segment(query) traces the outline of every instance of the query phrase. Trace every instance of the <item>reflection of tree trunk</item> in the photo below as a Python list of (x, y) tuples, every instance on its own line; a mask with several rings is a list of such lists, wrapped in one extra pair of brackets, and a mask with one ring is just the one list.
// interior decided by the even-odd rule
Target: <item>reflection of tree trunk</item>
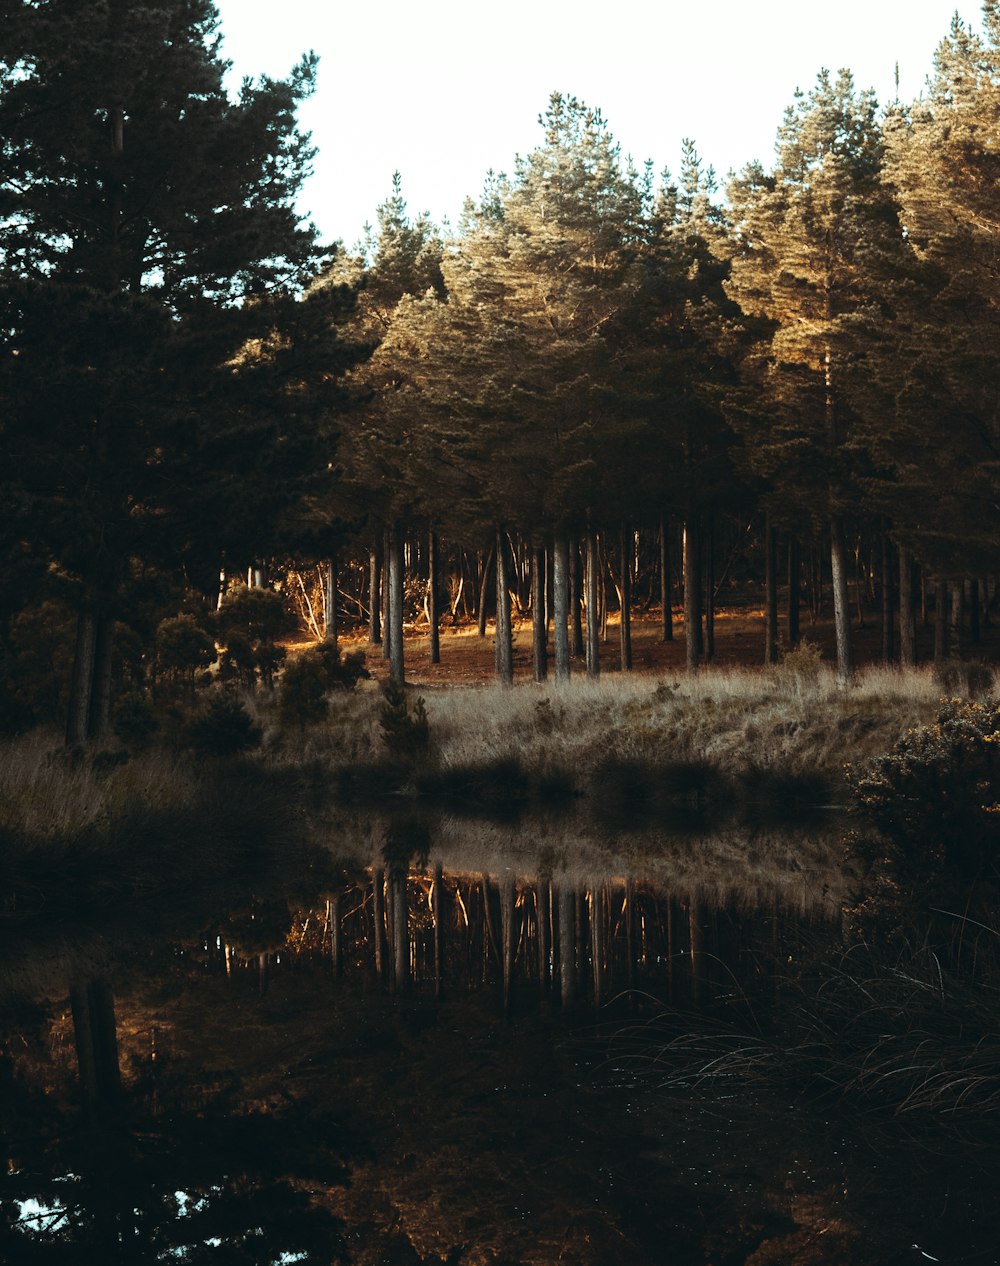
[(586, 603), (586, 664), (588, 677), (596, 679), (600, 672), (599, 649), (598, 576), (598, 554), (596, 533), (588, 528), (585, 537), (586, 558), (585, 575)]
[(439, 1001), (444, 994), (445, 914), (445, 896), (441, 862), (434, 864), (433, 870), (431, 896), (433, 920), (433, 941), (434, 963), (435, 995)]
[(407, 878), (405, 870), (394, 867), (390, 873), (390, 881), (392, 893), (392, 915), (394, 963), (394, 984), (397, 992), (405, 992), (410, 982), (410, 953)]
[(546, 681), (548, 671), (547, 654), (547, 632), (545, 615), (544, 592), (545, 562), (544, 550), (535, 548), (531, 553), (531, 598), (532, 620), (533, 676), (536, 682)]
[(599, 1008), (603, 1005), (604, 991), (604, 961), (605, 957), (604, 936), (604, 895), (602, 885), (591, 889), (589, 896), (589, 909), (593, 982), (595, 1007)]
[(689, 902), (689, 940), (692, 1004), (698, 1007), (702, 1002), (704, 990), (704, 958), (700, 903), (693, 896)]
[(576, 996), (576, 952), (575, 939), (576, 917), (576, 894), (565, 879), (558, 884), (558, 914), (559, 964), (562, 1005), (568, 1009), (573, 1006)]
[(536, 889), (536, 916), (538, 943), (539, 969), (539, 979), (544, 991), (548, 988), (551, 978), (550, 949), (551, 939), (550, 883), (545, 880), (539, 880)]
[(634, 988), (635, 980), (635, 937), (634, 920), (635, 898), (634, 881), (630, 878), (625, 880), (624, 907), (626, 967), (626, 977), (627, 987), (630, 991)]
[(70, 998), (83, 1104), (87, 1116), (95, 1122), (120, 1101), (121, 1085), (113, 992), (107, 979), (91, 978), (83, 981), (75, 980), (70, 983)]
[(517, 941), (515, 918), (515, 888), (513, 875), (509, 871), (504, 873), (499, 885), (501, 928), (500, 946), (501, 950), (504, 1012), (509, 1012), (512, 988), (515, 956)]
[(384, 979), (387, 974), (386, 929), (384, 894), (385, 877), (382, 868), (374, 868), (372, 875), (374, 951), (376, 972), (380, 979)]
[(266, 952), (261, 952), (258, 956), (258, 990), (261, 997), (268, 992), (270, 980), (269, 963), (269, 954)]
[(623, 672), (632, 671), (632, 651), (630, 617), (631, 595), (631, 555), (629, 534), (624, 523), (620, 526), (619, 541), (619, 550), (621, 574), (620, 587), (620, 654), (621, 668)]
[(343, 973), (342, 932), (341, 921), (341, 898), (339, 892), (330, 898), (327, 903), (327, 915), (329, 926), (329, 939), (332, 969), (335, 977), (339, 979)]

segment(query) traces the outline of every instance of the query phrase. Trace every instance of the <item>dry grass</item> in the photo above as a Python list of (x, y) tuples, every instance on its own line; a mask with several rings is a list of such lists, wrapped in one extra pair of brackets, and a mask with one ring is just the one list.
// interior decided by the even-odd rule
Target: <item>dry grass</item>
[(0, 830), (28, 840), (42, 841), (72, 837), (110, 820), (127, 809), (138, 805), (166, 810), (182, 808), (194, 798), (196, 779), (190, 765), (179, 757), (161, 752), (146, 755), (103, 769), (85, 758), (68, 753), (55, 733), (37, 730), (27, 736), (0, 744)]

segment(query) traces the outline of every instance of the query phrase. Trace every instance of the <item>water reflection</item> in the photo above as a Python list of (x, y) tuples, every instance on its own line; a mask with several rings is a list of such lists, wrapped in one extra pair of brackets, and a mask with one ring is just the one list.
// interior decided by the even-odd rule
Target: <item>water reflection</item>
[[(921, 1260), (911, 1244), (990, 1243), (956, 1193), (941, 1230), (930, 1230), (919, 1202), (900, 1198), (895, 1152), (881, 1163), (834, 1121), (771, 1097), (692, 1102), (654, 1096), (607, 1064), (605, 1036), (664, 1006), (693, 1026), (751, 1010), (758, 1025), (780, 1019), (782, 984), (808, 954), (840, 938), (835, 832), (805, 841), (775, 835), (686, 839), (639, 831), (610, 838), (579, 822), (540, 821), (513, 828), (409, 815), (358, 820), (336, 840), (339, 864), (220, 894), (186, 923), (172, 910), (164, 926), (147, 907), (106, 935), (23, 927), (5, 945), (0, 993), (5, 997), (2, 1118), (7, 1151), (3, 1260), (426, 1263), (792, 1263), (864, 1261), (872, 1266)], [(932, 1163), (908, 1159), (905, 1183), (937, 1182)]]

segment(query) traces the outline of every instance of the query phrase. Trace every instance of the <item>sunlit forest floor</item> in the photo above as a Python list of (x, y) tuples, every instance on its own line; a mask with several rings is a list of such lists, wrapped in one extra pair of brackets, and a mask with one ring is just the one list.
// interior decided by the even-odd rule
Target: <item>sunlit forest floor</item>
[[(426, 625), (423, 621), (404, 630), (407, 678), (413, 685), (486, 684), (495, 680), (493, 624), (488, 625), (486, 638), (479, 637), (475, 622), (454, 625), (445, 617), (440, 624), (441, 663), (432, 665)], [(714, 654), (709, 668), (764, 666), (764, 612), (757, 607), (733, 607), (715, 612)], [(633, 671), (640, 674), (682, 674), (686, 668), (683, 612), (675, 610), (673, 618), (673, 640), (664, 642), (659, 609), (632, 614)], [(854, 618), (852, 629), (854, 656), (859, 667), (881, 662), (882, 635), (878, 619), (870, 614), (862, 625)], [(830, 615), (814, 620), (803, 610), (800, 630), (802, 640), (818, 648), (825, 662), (835, 662), (834, 623)], [(532, 680), (531, 619), (514, 616), (515, 679)], [(992, 625), (981, 628), (978, 642), (963, 642), (959, 657), (1000, 663), (1000, 627)], [(601, 671), (620, 671), (619, 628), (616, 617), (610, 618), (601, 646)], [(367, 631), (347, 629), (342, 639), (348, 648), (367, 648), (369, 668), (381, 673), (380, 647), (368, 648)], [(933, 628), (918, 621), (917, 634), (918, 662), (927, 663), (933, 656)], [(573, 657), (573, 672), (584, 673), (584, 664), (581, 657)], [(778, 637), (784, 642), (784, 625)]]

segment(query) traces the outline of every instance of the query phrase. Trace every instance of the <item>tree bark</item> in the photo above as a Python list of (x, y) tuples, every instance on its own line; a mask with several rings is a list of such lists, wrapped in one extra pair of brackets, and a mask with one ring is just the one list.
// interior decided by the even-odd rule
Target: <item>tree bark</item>
[(766, 665), (776, 664), (778, 660), (778, 586), (777, 571), (778, 563), (776, 535), (770, 511), (765, 516), (764, 538), (765, 552), (765, 628), (764, 661)]
[(600, 673), (599, 646), (598, 577), (598, 553), (596, 532), (588, 528), (585, 537), (586, 558), (585, 577), (586, 603), (586, 665), (588, 678), (596, 679)]
[(427, 612), (429, 624), (430, 660), (432, 664), (440, 664), (439, 613), (438, 605), (439, 559), (439, 545), (436, 532), (431, 531), (428, 540), (428, 567)]
[(630, 613), (631, 603), (631, 564), (629, 534), (626, 529), (626, 525), (621, 523), (619, 535), (619, 553), (621, 573), (620, 586), (620, 654), (621, 670), (629, 673), (632, 669), (632, 655)]
[(835, 628), (838, 684), (843, 688), (853, 683), (853, 668), (850, 625), (847, 561), (843, 518), (835, 515), (831, 519), (831, 565)]
[(404, 647), (403, 642), (403, 565), (402, 530), (398, 521), (394, 526), (390, 535), (389, 562), (389, 602), (387, 628), (389, 647), (390, 674), (393, 681), (400, 685), (405, 685)]
[(569, 606), (569, 544), (565, 532), (559, 532), (555, 535), (553, 557), (553, 602), (555, 673), (557, 682), (570, 679)]
[(111, 611), (103, 607), (98, 613), (96, 622), (93, 675), (87, 725), (88, 739), (99, 742), (105, 740), (110, 732), (111, 697), (114, 654), (114, 636), (115, 620)]
[(496, 620), (495, 643), (495, 668), (498, 679), (505, 685), (511, 685), (513, 681), (513, 660), (511, 610), (509, 584), (508, 551), (505, 535), (502, 529), (498, 529), (496, 544)]
[(66, 734), (66, 745), (71, 747), (86, 744), (88, 734), (97, 642), (98, 598), (96, 585), (88, 581), (85, 585), (81, 608), (78, 614), (74, 658), (70, 687)]
[(880, 538), (880, 565), (881, 647), (882, 663), (889, 664), (895, 659), (894, 592), (892, 557), (887, 524), (883, 523)]
[(913, 562), (909, 551), (900, 544), (898, 551), (899, 585), (899, 639), (900, 661), (903, 666), (915, 666), (917, 661), (916, 648), (916, 622), (913, 583)]
[(582, 616), (582, 599), (584, 588), (583, 554), (579, 540), (572, 538), (569, 545), (569, 600), (571, 647), (573, 655), (582, 658), (585, 654), (585, 645)]
[(369, 550), (369, 627), (368, 640), (370, 645), (380, 645), (382, 641), (382, 605), (381, 600), (382, 578), (382, 567), (381, 548), (377, 545)]
[(558, 886), (558, 921), (560, 990), (562, 1006), (568, 1010), (573, 1007), (576, 999), (576, 947), (575, 943), (576, 921), (576, 894), (564, 879)]
[(662, 638), (664, 642), (673, 641), (672, 593), (668, 538), (667, 534), (668, 528), (666, 516), (661, 514), (659, 535), (660, 553), (660, 587)]
[(532, 623), (533, 678), (537, 682), (544, 682), (547, 678), (548, 668), (544, 589), (545, 575), (545, 554), (543, 549), (535, 548), (531, 554), (531, 599)]
[(392, 550), (392, 532), (387, 528), (383, 535), (381, 583), (382, 591), (382, 598), (381, 607), (383, 615), (382, 646), (382, 659), (389, 662), (391, 656), (392, 631), (391, 626), (391, 608), (390, 561)]
[(324, 613), (325, 617), (325, 640), (336, 648), (338, 641), (337, 584), (338, 562), (338, 556), (336, 551), (332, 551), (327, 563), (327, 573), (325, 591)]
[(479, 590), (478, 623), (478, 634), (480, 638), (485, 638), (486, 634), (487, 614), (487, 602), (489, 581), (492, 575), (492, 568), (494, 559), (495, 547), (491, 546), (483, 567)]
[(701, 593), (700, 540), (695, 516), (689, 513), (684, 530), (683, 553), (685, 620), (686, 668), (689, 674), (697, 673), (702, 650), (701, 621)]
[(801, 597), (800, 576), (801, 568), (800, 547), (798, 537), (791, 537), (788, 542), (788, 595), (787, 618), (787, 640), (790, 647), (796, 646), (800, 640), (800, 615)]

